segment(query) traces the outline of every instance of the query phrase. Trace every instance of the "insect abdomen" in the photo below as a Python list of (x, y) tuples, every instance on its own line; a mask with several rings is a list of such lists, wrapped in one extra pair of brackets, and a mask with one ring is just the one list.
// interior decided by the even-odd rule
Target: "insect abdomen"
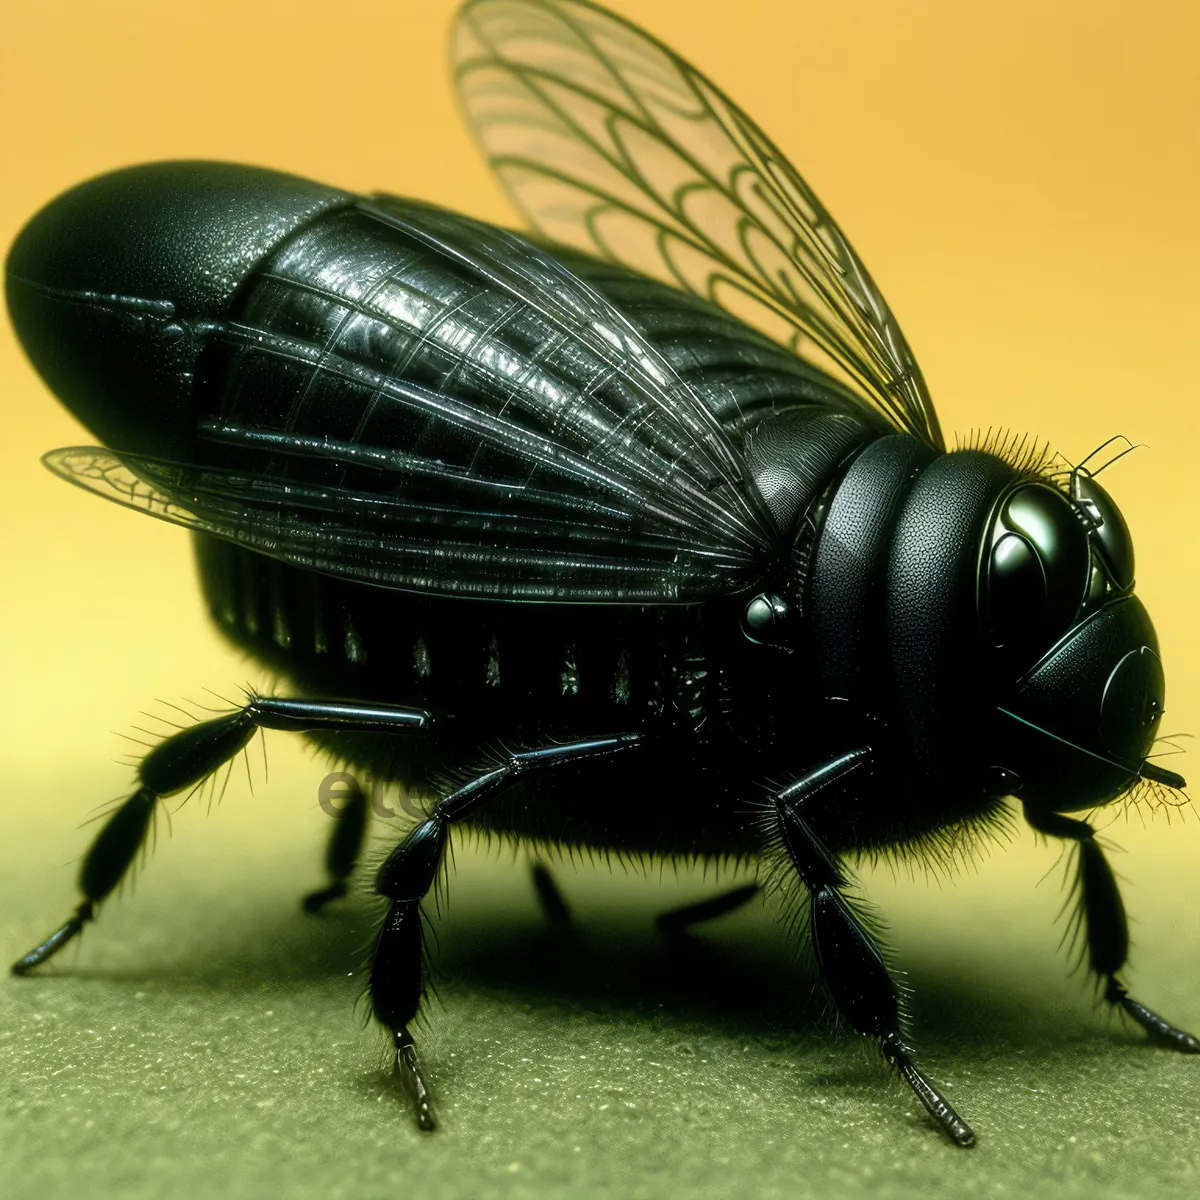
[[(200, 535), (195, 541), (202, 586), (213, 617), (226, 636), (276, 672), (309, 691), (418, 704), (482, 722), (481, 730), (516, 732), (522, 726), (529, 729), (640, 726), (653, 719), (674, 699), (697, 709), (696, 720), (702, 720), (707, 704), (706, 662), (701, 611), (515, 605), (427, 597), (351, 583), (296, 568), (217, 539)], [(677, 678), (686, 667), (689, 681)]]

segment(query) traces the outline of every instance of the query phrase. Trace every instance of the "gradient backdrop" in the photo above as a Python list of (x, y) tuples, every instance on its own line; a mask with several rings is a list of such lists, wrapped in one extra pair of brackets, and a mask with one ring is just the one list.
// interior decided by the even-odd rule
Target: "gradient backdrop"
[[(594, 941), (583, 966), (537, 955), (538, 924), (521, 869), (464, 847), (442, 940), (443, 998), (425, 1045), (447, 1125), (437, 1138), (419, 1139), (378, 1074), (379, 1044), (352, 1016), (356, 955), (373, 919), (365, 899), (317, 925), (303, 923), (294, 900), (319, 878), (321, 763), (274, 734), (269, 785), (234, 778), (218, 818), (194, 804), (176, 816), (139, 884), (47, 979), (0, 983), (4, 1162), (46, 1194), (305, 1187), (320, 1195), (704, 1193), (936, 1195), (937, 1189), (1180, 1196), (1196, 1186), (1200, 1064), (1145, 1051), (1098, 1015), (1059, 953), (1057, 852), (1024, 834), (954, 885), (866, 870), (916, 989), (917, 1042), (981, 1136), (974, 1155), (954, 1154), (846, 1043), (825, 1042), (768, 915), (745, 913), (705, 933), (711, 958), (666, 967), (646, 927), (654, 909), (704, 893), (699, 875), (636, 877), (565, 865), (562, 879)], [(948, 432), (995, 424), (1038, 433), (1075, 460), (1116, 432), (1147, 445), (1106, 476), (1137, 538), (1139, 588), (1159, 631), (1170, 686), (1165, 731), (1200, 729), (1197, 370), (1200, 9), (1185, 0), (1032, 0), (689, 3), (614, 3), (696, 62), (766, 126), (851, 234), (916, 348)], [(449, 0), (344, 3), (76, 3), (6, 5), (0, 83), (0, 244), (55, 193), (91, 175), (140, 160), (205, 157), (261, 163), (354, 189), (405, 192), (502, 222), (513, 219), (458, 119), (446, 71)], [(88, 835), (78, 822), (129, 785), (122, 740), (159, 698), (200, 700), (261, 676), (216, 640), (195, 597), (187, 537), (58, 484), (37, 463), (43, 450), (90, 439), (46, 393), (7, 331), (0, 334), (3, 518), (0, 956), (15, 957), (73, 906), (72, 866)], [(1111, 827), (1134, 924), (1136, 993), (1178, 1022), (1200, 1027), (1200, 827), (1191, 811)], [(1198, 774), (1195, 755), (1168, 761)]]

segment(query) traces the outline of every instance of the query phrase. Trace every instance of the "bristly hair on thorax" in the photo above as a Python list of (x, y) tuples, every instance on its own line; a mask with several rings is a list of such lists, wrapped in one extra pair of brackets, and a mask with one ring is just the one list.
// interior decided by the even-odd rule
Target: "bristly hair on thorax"
[(1057, 477), (1072, 466), (1047, 443), (1029, 434), (990, 426), (973, 428), (965, 434), (955, 434), (955, 451), (972, 450), (995, 455), (1021, 475), (1038, 476), (1058, 487)]

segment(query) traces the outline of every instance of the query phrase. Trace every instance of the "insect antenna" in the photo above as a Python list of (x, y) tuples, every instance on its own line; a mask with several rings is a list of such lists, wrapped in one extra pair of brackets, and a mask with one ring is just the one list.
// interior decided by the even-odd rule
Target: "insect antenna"
[[(1072, 475), (1079, 473), (1087, 474), (1091, 477), (1096, 477), (1128, 454), (1139, 448), (1146, 448), (1145, 444), (1134, 444), (1126, 435), (1115, 435), (1108, 439), (1094, 450), (1077, 465), (1072, 468)], [(1094, 470), (1088, 468), (1087, 464), (1094, 458), (1115, 442), (1125, 442), (1125, 448), (1116, 453)]]

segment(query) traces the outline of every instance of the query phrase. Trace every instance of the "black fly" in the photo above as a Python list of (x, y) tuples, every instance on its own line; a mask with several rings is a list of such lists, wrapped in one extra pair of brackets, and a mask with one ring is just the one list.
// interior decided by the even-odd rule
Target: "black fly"
[[(1034, 829), (1073, 844), (1088, 961), (1109, 1000), (1168, 1048), (1195, 1053), (1200, 1043), (1130, 997), (1120, 979), (1129, 944), (1121, 895), (1085, 812), (1138, 788), (1181, 789), (1182, 778), (1149, 762), (1165, 688), (1152, 624), (1136, 596), (1130, 532), (1092, 463), (1065, 470), (1024, 442), (986, 443), (948, 453), (922, 375), (892, 314), (836, 223), (763, 133), (700, 73), (632, 25), (580, 0), (471, 0), (459, 17), (453, 49), (461, 98), (491, 163), (537, 234), (528, 238), (408, 199), (358, 196), (267, 170), (210, 163), (166, 163), (118, 171), (74, 188), (33, 217), (8, 256), (9, 311), (27, 352), (50, 386), (106, 445), (53, 451), (46, 464), (73, 483), (194, 532), (206, 596), (223, 631), (292, 684), (294, 697), (261, 698), (167, 738), (141, 760), (136, 791), (108, 819), (84, 859), (75, 915), (13, 967), (21, 975), (43, 963), (90, 921), (133, 862), (161, 799), (202, 783), (264, 727), (305, 733), (342, 759), (430, 798), (426, 815), (386, 859), (375, 885), (390, 904), (375, 945), (369, 992), (423, 1129), (435, 1123), (411, 1030), (422, 993), (421, 903), (442, 869), (456, 823), (519, 838), (651, 856), (733, 856), (754, 864), (803, 915), (828, 995), (849, 1026), (872, 1039), (953, 1141), (970, 1146), (975, 1135), (918, 1068), (902, 1033), (902, 999), (853, 896), (845, 857), (890, 847), (918, 855), (987, 835), (1013, 797)], [(311, 910), (343, 894), (364, 834), (366, 797), (353, 796), (328, 852), (329, 884), (305, 901)], [(666, 917), (677, 928), (728, 910), (755, 890), (748, 888)], [(544, 870), (536, 882), (552, 913), (562, 906)]]

